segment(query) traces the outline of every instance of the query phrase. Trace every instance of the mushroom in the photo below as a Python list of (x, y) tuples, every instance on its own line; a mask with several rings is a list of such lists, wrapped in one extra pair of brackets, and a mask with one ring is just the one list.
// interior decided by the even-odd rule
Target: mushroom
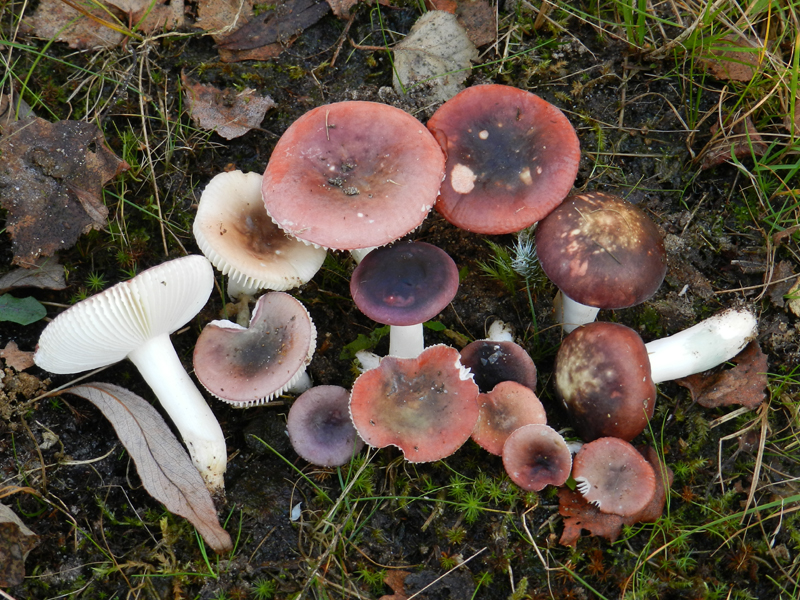
[(144, 271), (132, 279), (118, 284), (73, 306), (56, 317), (41, 334), (34, 357), (36, 364), (44, 370), (59, 374), (76, 373), (109, 365), (126, 358), (131, 360), (153, 390), (180, 433), (195, 464), (212, 492), (223, 493), (227, 457), (225, 440), (219, 424), (202, 396), (187, 374), (171, 343), (169, 335), (190, 321), (206, 303), (213, 287), (214, 277), (212, 265), (203, 256), (193, 255), (166, 262)]
[(529, 388), (514, 381), (501, 381), (490, 392), (478, 394), (479, 414), (478, 420), (471, 437), (479, 445), (492, 454), (500, 456), (503, 451), (503, 445), (511, 433), (523, 426), (530, 424), (546, 424), (547, 420), (545, 410), (535, 393)]
[(426, 349), (416, 358), (398, 358), (391, 356), (384, 358), (378, 367), (365, 372), (356, 379), (352, 389), (350, 401), (350, 414), (357, 431), (368, 445), (380, 448), (393, 445), (401, 449), (406, 459), (411, 462), (428, 462), (442, 459), (454, 453), (471, 435), (478, 418), (478, 390), (468, 370), (461, 365), (457, 349), (442, 345), (435, 345)]
[(358, 308), (371, 319), (391, 326), (389, 355), (404, 358), (415, 358), (424, 350), (423, 323), (441, 312), (455, 296), (459, 282), (458, 269), (451, 257), (438, 247), (422, 242), (402, 242), (397, 244), (376, 249), (366, 255), (353, 272), (350, 284), (351, 295)]
[[(306, 244), (289, 236), (273, 223), (266, 211), (261, 195), (262, 176), (257, 173), (244, 173), (239, 170), (219, 174), (212, 178), (201, 195), (193, 225), (194, 236), (201, 251), (222, 274), (228, 276), (227, 292), (231, 298), (243, 300), (245, 309), (251, 296), (261, 289), (281, 291), (297, 287), (309, 281), (316, 273), (324, 262), (326, 251)], [(240, 324), (245, 325), (248, 319), (249, 310), (242, 310)]]
[(556, 305), (557, 318), (567, 333), (582, 324), (594, 321), (599, 309), (621, 309), (640, 304), (653, 295), (662, 283), (667, 269), (665, 247), (659, 230), (644, 212), (621, 198), (600, 192), (592, 192), (571, 196), (539, 223), (535, 235), (537, 255), (542, 269), (560, 290)]
[(464, 90), (443, 104), (428, 121), (428, 127), (442, 146), (447, 157), (446, 172), (436, 209), (451, 223), (465, 230), (486, 234), (498, 234), (518, 231), (540, 220), (556, 207), (570, 192), (578, 171), (580, 152), (579, 140), (572, 125), (560, 110), (539, 97), (526, 91), (503, 85), (477, 85)]
[(301, 394), (293, 403), (287, 416), (287, 429), (291, 443), (297, 454), (312, 464), (325, 467), (343, 466), (364, 447), (364, 442), (357, 434), (349, 415), (350, 392), (343, 387), (328, 385), (313, 387)]
[(640, 513), (651, 501), (655, 494), (656, 477), (652, 467), (644, 457), (628, 442), (615, 437), (604, 437), (583, 445), (574, 458), (572, 475), (577, 483), (577, 488), (586, 500), (596, 505), (601, 512), (627, 517)]
[(267, 402), (288, 389), (305, 390), (311, 385), (305, 370), (316, 348), (316, 329), (305, 307), (289, 294), (282, 292), (271, 292), (261, 296), (257, 302), (248, 328), (226, 320), (211, 321), (202, 331), (195, 346), (194, 359), (195, 374), (202, 385), (214, 396), (237, 407), (247, 407)]
[(502, 449), (502, 456), (504, 467), (511, 480), (524, 490), (539, 491), (548, 485), (562, 486), (569, 477), (572, 464), (572, 456), (564, 439), (557, 431), (544, 424), (528, 424), (517, 429), (509, 435)]
[(262, 194), (268, 212), (277, 225), (290, 234), (308, 243), (326, 248), (348, 250), (381, 246), (397, 240), (420, 225), (436, 201), (444, 170), (444, 156), (436, 140), (417, 119), (397, 108), (373, 102), (349, 101), (320, 106), (304, 114), (289, 127), (277, 143), (264, 174)]
[(487, 339), (474, 341), (464, 347), (461, 351), (461, 362), (472, 371), (475, 380), (481, 391), (485, 393), (491, 390), (502, 381), (515, 381), (535, 391), (537, 382), (537, 373), (535, 365), (529, 354), (520, 346), (514, 342), (508, 326), (501, 321), (494, 321), (490, 327)]
[(757, 335), (757, 324), (754, 314), (747, 309), (728, 309), (672, 336), (644, 344), (635, 331), (620, 324), (601, 322), (587, 324), (566, 336), (557, 354), (554, 373), (557, 392), (564, 402), (578, 432), (586, 441), (609, 435), (631, 440), (643, 430), (654, 410), (655, 384), (708, 370), (734, 357)]

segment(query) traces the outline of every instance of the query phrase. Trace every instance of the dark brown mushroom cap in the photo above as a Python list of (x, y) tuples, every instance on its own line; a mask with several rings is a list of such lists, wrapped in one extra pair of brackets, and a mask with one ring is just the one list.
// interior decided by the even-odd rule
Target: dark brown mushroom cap
[(621, 198), (600, 192), (590, 192), (569, 197), (556, 209), (538, 224), (535, 235), (537, 254), (543, 271), (568, 297), (584, 305), (606, 309), (626, 308), (642, 303), (657, 291), (667, 273), (666, 254), (662, 236), (653, 222), (644, 212)]
[(587, 501), (595, 504), (601, 512), (625, 517), (637, 514), (649, 504), (655, 493), (655, 475), (652, 467), (645, 459), (630, 443), (615, 437), (605, 437), (586, 444), (579, 450), (574, 459), (572, 475), (578, 484), (578, 489)]
[(507, 341), (477, 340), (464, 347), (461, 351), (461, 362), (472, 371), (475, 381), (482, 392), (489, 392), (499, 383), (503, 381), (515, 381), (535, 391), (537, 382), (537, 373), (535, 365), (529, 354), (520, 346), (513, 342)]
[(478, 421), (472, 434), (472, 439), (487, 451), (498, 456), (503, 453), (503, 445), (510, 434), (524, 425), (533, 424), (546, 424), (547, 419), (544, 407), (534, 392), (525, 386), (513, 381), (501, 381), (490, 392), (478, 394), (479, 414)]
[(515, 88), (495, 84), (474, 86), (466, 89), (442, 105), (429, 120), (428, 127), (442, 146), (447, 157), (446, 173), (436, 208), (448, 221), (461, 228), (478, 233), (498, 234), (518, 231), (540, 220), (557, 206), (570, 192), (577, 174), (580, 157), (579, 141), (572, 125), (560, 110), (534, 94)]
[(406, 326), (425, 322), (441, 312), (454, 297), (458, 289), (459, 277), (457, 266), (449, 255), (438, 247), (422, 242), (406, 242), (376, 249), (366, 255), (353, 272), (350, 284), (351, 294), (355, 303), (364, 314), (379, 323)]
[(312, 464), (327, 467), (340, 466), (349, 462), (353, 456), (363, 448), (364, 443), (358, 435), (351, 421), (348, 408), (350, 391), (338, 386), (324, 385), (312, 387), (297, 398), (290, 409), (287, 418), (287, 429), (291, 443), (297, 454)]
[(430, 462), (452, 455), (470, 437), (478, 418), (478, 389), (467, 370), (460, 364), (458, 350), (442, 345), (434, 345), (424, 350), (418, 358), (404, 359), (389, 356), (382, 360), (379, 367), (364, 372), (355, 382), (351, 393), (350, 412), (354, 424), (359, 434), (370, 446), (379, 448), (394, 445), (401, 449), (409, 462)]
[(577, 329), (565, 337), (556, 357), (554, 372), (556, 388), (568, 411), (573, 425), (581, 437), (587, 441), (607, 436), (617, 437), (630, 441), (643, 431), (653, 414), (657, 390), (650, 376), (650, 363), (644, 343), (635, 331), (623, 325), (606, 322), (593, 322)]
[(562, 486), (569, 477), (572, 464), (572, 457), (568, 447), (562, 436), (549, 426), (542, 424), (529, 424), (518, 429), (509, 436), (503, 447), (502, 455), (504, 467), (511, 480), (524, 490), (539, 491), (548, 485)]
[(299, 239), (322, 247), (343, 250), (380, 246), (393, 242), (419, 226), (435, 203), (444, 171), (444, 156), (436, 140), (417, 119), (397, 108), (372, 102), (348, 101), (318, 107), (303, 115), (289, 127), (277, 143), (264, 174), (262, 193), (269, 214), (280, 227)]
[(293, 385), (303, 374), (314, 352), (316, 340), (316, 330), (304, 306), (290, 295), (282, 292), (274, 292), (262, 295), (257, 302), (248, 328), (244, 328), (229, 321), (213, 321), (204, 328), (196, 343), (194, 354), (194, 367), (197, 378), (208, 391), (220, 399), (238, 406), (249, 406), (267, 401)]

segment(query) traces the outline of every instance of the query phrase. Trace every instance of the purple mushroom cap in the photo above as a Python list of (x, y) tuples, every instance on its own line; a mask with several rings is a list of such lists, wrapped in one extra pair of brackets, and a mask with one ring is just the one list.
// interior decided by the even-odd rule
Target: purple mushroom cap
[(438, 247), (422, 242), (406, 242), (376, 249), (367, 255), (353, 272), (350, 287), (353, 300), (363, 313), (377, 322), (390, 325), (409, 326), (425, 322), (443, 310), (456, 294), (459, 281), (458, 269), (451, 257)]
[(299, 396), (293, 404), (288, 414), (287, 429), (292, 446), (299, 456), (315, 465), (327, 467), (340, 466), (349, 462), (353, 456), (363, 448), (364, 443), (355, 430), (349, 414), (349, 405), (350, 391), (338, 386), (323, 385), (311, 388)]
[(482, 393), (488, 393), (499, 383), (505, 381), (514, 381), (535, 391), (537, 383), (537, 371), (534, 363), (529, 354), (520, 346), (514, 342), (508, 341), (493, 341), (488, 339), (475, 341), (465, 346), (461, 351), (461, 358), (462, 364), (471, 369), (475, 381)]

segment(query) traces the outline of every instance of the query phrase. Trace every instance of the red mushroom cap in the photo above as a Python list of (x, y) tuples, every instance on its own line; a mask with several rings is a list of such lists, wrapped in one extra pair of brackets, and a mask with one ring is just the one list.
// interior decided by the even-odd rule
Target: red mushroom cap
[(321, 106), (306, 113), (291, 125), (277, 143), (264, 174), (262, 193), (269, 214), (279, 227), (303, 241), (327, 248), (345, 250), (381, 246), (397, 240), (419, 226), (435, 203), (444, 171), (444, 157), (438, 143), (418, 120), (401, 110), (390, 106), (371, 102), (350, 101)]
[(383, 324), (406, 326), (425, 322), (441, 312), (454, 297), (458, 289), (459, 277), (457, 266), (447, 253), (435, 246), (422, 242), (407, 242), (376, 249), (367, 254), (352, 274), (350, 286), (353, 300), (362, 312), (373, 320)]
[(257, 302), (248, 329), (227, 321), (213, 321), (204, 328), (196, 343), (194, 357), (195, 374), (200, 382), (210, 393), (227, 402), (240, 406), (249, 406), (265, 402), (289, 388), (302, 376), (314, 352), (316, 340), (316, 330), (307, 311), (299, 301), (284, 292), (273, 292), (262, 295)]
[(378, 367), (365, 372), (354, 382), (350, 402), (350, 411), (353, 422), (360, 436), (372, 447), (398, 446), (402, 451), (409, 462), (428, 462), (442, 459), (454, 453), (471, 435), (478, 418), (477, 389), (468, 370), (461, 365), (457, 349), (441, 345), (435, 345), (426, 349), (416, 358), (402, 359), (389, 356), (383, 359)]
[(461, 228), (478, 233), (498, 234), (518, 231), (540, 220), (556, 207), (570, 192), (578, 171), (580, 156), (579, 141), (572, 125), (560, 110), (539, 97), (526, 91), (502, 85), (481, 85), (468, 88), (443, 104), (429, 120), (428, 125), (447, 155), (446, 174), (436, 208), (448, 221)]
[(572, 457), (568, 447), (562, 436), (549, 426), (542, 424), (528, 424), (514, 431), (505, 442), (502, 453), (504, 468), (513, 482), (525, 490), (539, 491), (548, 485), (560, 486), (564, 484), (569, 476), (572, 463)]
[(644, 343), (635, 331), (621, 324), (605, 322), (593, 322), (577, 329), (565, 337), (556, 357), (554, 372), (556, 388), (570, 415), (571, 421), (581, 437), (588, 441), (607, 436), (617, 437), (630, 441), (643, 431), (653, 414), (657, 390), (650, 376), (650, 363)]
[(504, 381), (497, 384), (491, 392), (481, 393), (478, 397), (479, 413), (478, 421), (472, 434), (472, 439), (491, 454), (501, 455), (503, 451), (503, 445), (510, 434), (524, 425), (533, 424), (546, 424), (547, 420), (545, 410), (535, 393), (527, 387), (513, 381)]
[(287, 429), (292, 446), (298, 455), (314, 465), (329, 467), (345, 465), (364, 446), (364, 442), (359, 438), (350, 418), (348, 408), (350, 391), (338, 386), (324, 385), (312, 387), (297, 398), (289, 411), (287, 419)]
[(472, 371), (475, 381), (483, 393), (491, 390), (502, 381), (515, 381), (535, 391), (537, 383), (537, 371), (534, 363), (529, 354), (520, 346), (514, 342), (508, 341), (477, 340), (464, 347), (461, 351), (462, 363)]
[(586, 444), (579, 450), (574, 459), (572, 475), (578, 484), (578, 489), (587, 501), (595, 504), (601, 512), (626, 517), (637, 514), (649, 504), (655, 493), (655, 475), (652, 467), (642, 455), (629, 443), (617, 438), (605, 437)]
[(600, 192), (591, 192), (568, 197), (562, 204), (539, 223), (535, 234), (537, 255), (543, 270), (558, 288), (570, 298), (584, 305), (606, 309), (626, 308), (642, 303), (656, 292), (665, 277), (667, 266), (663, 239), (657, 227), (645, 213), (630, 203), (618, 197)]

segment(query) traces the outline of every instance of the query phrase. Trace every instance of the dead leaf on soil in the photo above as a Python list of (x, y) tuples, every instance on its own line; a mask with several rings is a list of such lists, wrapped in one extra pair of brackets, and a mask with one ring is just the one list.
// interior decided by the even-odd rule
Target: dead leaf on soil
[(733, 405), (742, 405), (752, 410), (758, 407), (764, 400), (767, 383), (767, 357), (761, 350), (756, 340), (748, 344), (739, 354), (732, 359), (736, 366), (725, 371), (697, 374), (674, 381), (689, 389), (694, 401), (706, 408)]
[(3, 158), (0, 168), (0, 204), (8, 210), (7, 229), (11, 236), (15, 264), (32, 264), (41, 256), (50, 256), (58, 250), (72, 247), (80, 235), (94, 228), (98, 229), (106, 225), (108, 211), (102, 201), (102, 186), (129, 167), (106, 146), (102, 134), (95, 124), (75, 121), (60, 121), (52, 124), (38, 117), (15, 122), (5, 130), (0, 142), (0, 154)]
[(34, 365), (33, 356), (33, 352), (21, 351), (15, 341), (11, 340), (6, 345), (4, 349), (0, 349), (0, 358), (4, 359), (7, 366), (11, 367), (18, 371), (22, 371), (33, 366)]
[(246, 23), (253, 14), (253, 0), (199, 0), (197, 4), (197, 18), (194, 25), (211, 34), (215, 41), (236, 30)]
[(3, 130), (13, 122), (22, 119), (35, 116), (30, 106), (23, 99), (6, 94), (0, 94), (0, 134), (2, 134)]
[(384, 583), (390, 587), (394, 593), (391, 595), (385, 595), (380, 598), (380, 600), (407, 600), (408, 596), (405, 592), (405, 580), (410, 574), (410, 572), (401, 570), (390, 570), (384, 578)]
[(123, 15), (117, 11), (97, 4), (84, 6), (85, 10), (96, 19), (88, 17), (69, 6), (61, 0), (41, 0), (29, 22), (35, 34), (40, 37), (66, 43), (72, 48), (82, 49), (95, 48), (109, 48), (117, 46), (126, 38), (124, 34), (101, 24), (100, 21), (112, 21), (114, 16), (121, 19)]
[(277, 56), (284, 48), (292, 43), (300, 33), (321, 19), (331, 9), (327, 3), (314, 0), (285, 0), (274, 9), (252, 17), (242, 27), (218, 41), (218, 48), (222, 62), (236, 62), (246, 60), (265, 60)]
[(787, 299), (787, 305), (790, 311), (796, 316), (800, 316), (800, 280), (797, 280), (794, 284), (789, 290), (786, 295)]
[(151, 8), (152, 0), (106, 0), (106, 3), (120, 9), (126, 16), (126, 21), (135, 25), (136, 31), (148, 34), (158, 31), (170, 31), (176, 29), (184, 24), (184, 0), (157, 0)]
[(182, 80), (190, 115), (200, 128), (213, 131), (228, 140), (240, 137), (252, 129), (259, 127), (267, 111), (277, 104), (268, 96), (259, 96), (254, 89), (246, 89), (240, 92), (232, 89), (221, 90), (212, 86), (191, 81), (182, 73)]
[(485, 0), (460, 0), (455, 11), (458, 21), (465, 29), (470, 40), (477, 48), (495, 42), (497, 35), (497, 29), (496, 12), (493, 6)]
[(22, 583), (25, 575), (24, 562), (28, 554), (38, 543), (38, 538), (19, 518), (8, 506), (0, 504), (0, 587), (12, 587)]
[[(704, 170), (720, 164), (734, 157), (741, 159), (756, 156), (761, 156), (766, 152), (767, 146), (749, 117), (734, 124), (732, 130), (723, 131), (721, 135), (712, 140), (704, 150), (700, 168)], [(716, 124), (711, 127), (712, 136), (716, 136), (720, 126)]]
[(470, 63), (478, 59), (478, 52), (455, 16), (444, 11), (429, 11), (418, 19), (407, 36), (393, 48), (395, 71), (393, 83), (396, 92), (401, 95), (404, 90), (413, 85), (424, 81), (430, 85), (430, 101), (435, 102), (444, 102), (461, 91), (463, 82), (469, 74)]
[(719, 80), (750, 81), (758, 68), (761, 48), (754, 41), (731, 35), (717, 41), (709, 48), (708, 53), (701, 61), (703, 67)]
[(780, 308), (786, 307), (786, 298), (793, 286), (797, 284), (798, 280), (793, 267), (793, 263), (787, 260), (783, 260), (777, 263), (772, 273), (772, 280), (776, 283), (771, 283), (767, 288), (769, 298), (772, 304)]
[(0, 277), (0, 294), (16, 288), (27, 287), (56, 290), (62, 290), (66, 288), (65, 273), (64, 267), (54, 258), (39, 258), (34, 264), (15, 269)]
[(192, 462), (187, 453), (158, 412), (142, 398), (122, 387), (106, 383), (94, 383), (67, 388), (64, 392), (79, 396), (94, 403), (111, 423), (135, 464), (144, 488), (171, 512), (185, 518), (191, 522), (209, 545), (217, 552), (225, 552), (232, 548), (231, 538), (219, 523), (213, 501), (200, 474)]

